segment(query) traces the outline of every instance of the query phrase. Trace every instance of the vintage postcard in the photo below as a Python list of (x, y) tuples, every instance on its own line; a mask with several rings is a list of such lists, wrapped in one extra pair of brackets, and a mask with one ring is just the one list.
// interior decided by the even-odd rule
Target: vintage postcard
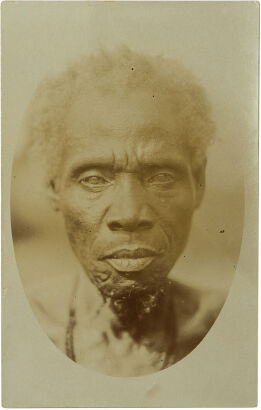
[(252, 407), (257, 403), (257, 302), (258, 160), (258, 88), (259, 2), (190, 2), (168, 1), (140, 2), (7, 1), (2, 3), (2, 103), (3, 225), (2, 328), (3, 407)]

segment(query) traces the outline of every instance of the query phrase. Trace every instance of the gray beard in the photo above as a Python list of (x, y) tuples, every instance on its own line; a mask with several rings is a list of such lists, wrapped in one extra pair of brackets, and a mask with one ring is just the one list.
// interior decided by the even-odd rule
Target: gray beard
[(138, 338), (145, 335), (149, 332), (153, 332), (153, 328), (158, 328), (163, 324), (157, 319), (163, 316), (166, 310), (167, 298), (168, 291), (172, 284), (172, 281), (166, 279), (153, 288), (148, 289), (135, 293), (135, 295), (119, 297), (114, 297), (103, 296), (106, 303), (108, 303), (111, 309), (115, 314), (118, 320), (115, 326), (115, 333), (120, 335), (122, 331), (127, 331), (136, 338), (136, 335)]

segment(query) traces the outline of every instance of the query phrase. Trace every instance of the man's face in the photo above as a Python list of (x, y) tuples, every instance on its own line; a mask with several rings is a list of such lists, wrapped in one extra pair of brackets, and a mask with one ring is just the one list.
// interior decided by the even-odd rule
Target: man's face
[(125, 297), (143, 290), (155, 288), (169, 273), (185, 246), (190, 229), (193, 212), (197, 205), (197, 183), (192, 173), (190, 160), (186, 152), (177, 141), (178, 127), (165, 129), (169, 119), (164, 109), (142, 94), (123, 98), (109, 96), (102, 98), (93, 96), (89, 99), (80, 96), (74, 104), (67, 119), (68, 140), (64, 147), (59, 180), (56, 181), (55, 193), (59, 207), (63, 214), (67, 231), (73, 250), (90, 278), (106, 297)]

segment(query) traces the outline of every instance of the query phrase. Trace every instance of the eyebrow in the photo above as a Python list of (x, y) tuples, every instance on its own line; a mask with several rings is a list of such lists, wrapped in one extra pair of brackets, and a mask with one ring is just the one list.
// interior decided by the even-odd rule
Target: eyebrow
[(77, 162), (72, 165), (69, 171), (69, 177), (74, 178), (78, 176), (83, 172), (94, 168), (107, 170), (109, 171), (114, 169), (114, 162), (112, 158), (103, 158), (99, 157), (101, 158), (86, 158), (81, 160)]
[(185, 168), (185, 163), (177, 158), (176, 159), (163, 157), (159, 157), (155, 156), (157, 157), (151, 160), (145, 160), (142, 165), (143, 168), (166, 168), (180, 170)]
[[(96, 169), (103, 170), (109, 172), (115, 172), (123, 170), (123, 168), (115, 166), (113, 158), (92, 158), (88, 159), (85, 159), (74, 164), (72, 166), (69, 172), (69, 177), (73, 179), (78, 177), (82, 173), (91, 169)], [(148, 170), (152, 169), (155, 170), (164, 168), (174, 170), (178, 172), (185, 172), (186, 168), (185, 163), (177, 159), (165, 158), (156, 158), (149, 160), (138, 161), (137, 172), (144, 170)]]

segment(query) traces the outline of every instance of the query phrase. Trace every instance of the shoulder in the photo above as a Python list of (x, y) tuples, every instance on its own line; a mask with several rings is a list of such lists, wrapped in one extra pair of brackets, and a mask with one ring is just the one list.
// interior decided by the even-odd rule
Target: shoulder
[(77, 282), (77, 278), (75, 275), (61, 274), (50, 277), (43, 278), (25, 287), (25, 292), (28, 298), (31, 307), (39, 323), (45, 332), (56, 345), (60, 345), (64, 339), (64, 334), (68, 321), (70, 306)]
[(172, 288), (173, 296), (173, 302), (176, 309), (186, 316), (190, 316), (190, 314), (197, 312), (201, 312), (205, 316), (213, 315), (218, 314), (223, 305), (225, 301), (228, 293), (223, 290), (215, 289), (205, 289), (193, 287), (188, 285), (177, 282), (173, 282)]
[(177, 342), (180, 347), (181, 355), (184, 355), (196, 347), (199, 342), (203, 339), (214, 323), (225, 302), (227, 295), (224, 291), (212, 289), (201, 289), (174, 282), (173, 285), (173, 306), (176, 318), (177, 334)]

